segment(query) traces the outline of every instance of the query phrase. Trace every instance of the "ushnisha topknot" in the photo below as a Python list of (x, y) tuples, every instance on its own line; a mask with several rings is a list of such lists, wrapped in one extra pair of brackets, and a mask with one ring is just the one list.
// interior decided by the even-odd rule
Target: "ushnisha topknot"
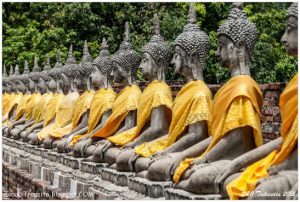
[(73, 46), (71, 45), (69, 50), (66, 62), (62, 69), (62, 72), (67, 76), (73, 78), (75, 78), (78, 74), (78, 65), (75, 58), (73, 56)]
[(11, 78), (11, 82), (17, 83), (18, 81), (19, 83), (20, 74), (19, 67), (16, 63), (16, 65), (14, 69), (14, 73)]
[(63, 65), (62, 66), (61, 60), (60, 53), (57, 53), (56, 58), (56, 62), (54, 66), (49, 72), (49, 76), (53, 78), (55, 80), (57, 80), (61, 78), (61, 74)]
[(28, 85), (29, 82), (28, 77), (28, 76), (30, 72), (28, 64), (28, 62), (26, 59), (24, 62), (24, 70), (22, 76), (21, 74), (19, 79), (24, 85)]
[(167, 67), (168, 66), (170, 61), (172, 58), (172, 51), (164, 40), (164, 39), (160, 34), (160, 27), (158, 17), (156, 13), (154, 14), (153, 25), (153, 33), (151, 38), (149, 42), (143, 47), (142, 52), (150, 54), (150, 55), (154, 60), (156, 64), (161, 64), (165, 67)]
[(84, 44), (83, 53), (82, 59), (79, 65), (78, 66), (78, 70), (83, 77), (85, 77), (91, 74), (93, 70), (93, 60), (89, 52), (87, 41), (85, 40)]
[(118, 51), (112, 56), (112, 60), (113, 64), (115, 62), (117, 63), (123, 68), (127, 71), (131, 71), (130, 72), (132, 76), (136, 77), (136, 73), (138, 69), (141, 59), (137, 52), (133, 49), (131, 44), (130, 42), (130, 38), (129, 25), (127, 21), (125, 24), (125, 29), (124, 38), (120, 46)]
[(37, 58), (35, 55), (34, 62), (34, 66), (31, 72), (30, 74), (29, 72), (29, 78), (35, 82), (38, 82), (40, 75), (41, 68), (39, 67)]
[(177, 37), (174, 42), (174, 47), (178, 46), (182, 48), (190, 55), (195, 55), (199, 58), (200, 62), (204, 65), (210, 46), (209, 38), (207, 34), (201, 30), (201, 29), (198, 25), (196, 19), (196, 14), (195, 9), (193, 4), (190, 4), (187, 23), (184, 27), (182, 33), (178, 36)]
[(297, 19), (298, 19), (298, 4), (299, 3), (295, 2), (293, 3), (292, 3), (288, 9), (287, 17), (293, 17)]
[(234, 4), (235, 8), (234, 6), (230, 11), (227, 19), (219, 28), (217, 32), (217, 36), (224, 35), (228, 37), (232, 40), (235, 45), (238, 45), (243, 42), (245, 45), (250, 57), (252, 56), (258, 34), (255, 24), (248, 20), (246, 15), (241, 9), (241, 5), (239, 4)]
[(103, 75), (107, 76), (108, 75), (109, 75), (112, 69), (112, 62), (110, 57), (109, 48), (109, 47), (105, 38), (103, 38), (101, 48), (101, 50), (98, 57), (94, 60), (93, 65), (99, 69)]

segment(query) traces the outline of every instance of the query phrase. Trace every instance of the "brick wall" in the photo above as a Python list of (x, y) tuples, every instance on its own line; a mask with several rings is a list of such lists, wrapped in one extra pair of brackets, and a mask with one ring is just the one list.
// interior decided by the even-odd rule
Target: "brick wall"
[[(259, 85), (263, 94), (264, 99), (263, 100), (263, 105), (261, 113), (261, 125), (263, 133), (264, 143), (269, 141), (275, 139), (280, 136), (280, 132), (281, 120), (279, 106), (279, 98), (281, 93), (286, 85), (286, 83), (270, 83), (268, 84), (261, 84)], [(171, 88), (173, 97), (177, 96), (177, 93), (181, 88), (184, 84), (183, 82), (178, 81), (169, 83)], [(214, 96), (217, 91), (222, 85), (217, 84), (207, 84)], [(114, 86), (115, 92), (119, 92), (122, 86), (116, 83)], [(148, 82), (139, 82), (139, 86), (144, 89)]]

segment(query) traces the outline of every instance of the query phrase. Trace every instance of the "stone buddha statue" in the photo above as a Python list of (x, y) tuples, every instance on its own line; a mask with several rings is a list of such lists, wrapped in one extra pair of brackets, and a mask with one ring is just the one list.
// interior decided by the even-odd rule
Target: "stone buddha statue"
[[(297, 167), (298, 151), (297, 143), (298, 137), (298, 107), (297, 103), (298, 89), (298, 72), (287, 85), (280, 97), (279, 103), (282, 121), (281, 132), (281, 137), (278, 138), (235, 159), (225, 166), (224, 170), (218, 175), (215, 181), (215, 188), (225, 197), (229, 197), (233, 199), (245, 198), (250, 199), (288, 199), (297, 198), (298, 182), (298, 165)], [(298, 53), (298, 3), (292, 3), (288, 10), (285, 32), (281, 40), (288, 54), (297, 57)], [(270, 193), (267, 195), (261, 195), (258, 193)], [(285, 195), (283, 194), (292, 191), (290, 194)], [(248, 194), (252, 192), (252, 196)], [(240, 171), (246, 169), (242, 172)]]
[(31, 72), (29, 73), (28, 78), (29, 80), (28, 87), (32, 93), (27, 103), (26, 110), (25, 121), (19, 121), (21, 122), (12, 129), (12, 127), (9, 127), (8, 132), (12, 135), (14, 139), (20, 139), (20, 133), (26, 129), (26, 128), (31, 127), (34, 123), (34, 114), (36, 111), (38, 104), (42, 98), (41, 92), (40, 90), (44, 91), (43, 90), (38, 88), (39, 73), (41, 70), (40, 66), (39, 68), (37, 57), (35, 55), (34, 62), (34, 66)]
[(54, 135), (50, 133), (50, 136), (55, 137), (61, 138), (57, 143), (57, 152), (62, 153), (68, 152), (73, 149), (73, 145), (69, 145), (74, 136), (79, 135), (85, 133), (87, 129), (88, 119), (90, 113), (90, 109), (91, 103), (95, 93), (95, 91), (90, 89), (90, 85), (89, 78), (93, 70), (92, 65), (92, 58), (89, 53), (87, 42), (85, 41), (83, 50), (83, 54), (81, 63), (75, 68), (74, 81), (74, 86), (81, 95), (76, 102), (74, 108), (72, 121), (70, 129), (66, 131), (62, 131)]
[[(135, 155), (135, 147), (138, 146), (144, 142), (147, 142), (158, 138), (167, 133), (168, 128), (169, 128), (172, 98), (170, 96), (170, 91), (169, 87), (165, 83), (165, 75), (171, 59), (172, 54), (171, 50), (164, 40), (160, 33), (160, 29), (159, 22), (157, 14), (154, 14), (153, 25), (153, 31), (152, 36), (149, 42), (143, 47), (142, 54), (142, 61), (140, 66), (144, 75), (150, 82), (142, 94), (139, 102), (142, 102), (142, 99), (145, 99), (146, 104), (146, 97), (147, 90), (152, 93), (148, 95), (153, 97), (153, 99), (157, 99), (156, 96), (160, 93), (164, 96), (162, 101), (156, 104), (157, 106), (151, 109), (149, 117), (149, 121), (148, 125), (143, 126), (143, 130), (137, 134), (135, 139), (129, 143), (125, 145), (126, 149), (125, 151), (122, 151), (116, 160), (116, 166), (119, 171), (129, 171), (134, 159)], [(157, 92), (154, 91), (156, 83), (162, 86), (162, 90), (164, 87), (164, 91), (160, 92), (158, 89)], [(143, 111), (141, 108), (138, 108), (138, 124), (141, 122), (142, 117), (139, 117)], [(153, 92), (149, 91), (153, 87)], [(137, 127), (142, 127), (137, 125)], [(147, 117), (143, 117), (144, 119)]]
[(56, 71), (54, 71), (58, 92), (61, 91), (63, 92), (64, 96), (60, 103), (58, 104), (57, 109), (57, 114), (56, 112), (54, 123), (47, 127), (43, 130), (39, 132), (38, 137), (39, 141), (43, 144), (44, 148), (48, 149), (55, 148), (57, 144), (58, 140), (60, 140), (63, 135), (71, 131), (72, 127), (72, 120), (76, 102), (77, 102), (80, 95), (74, 83), (75, 75), (79, 74), (78, 73), (78, 69), (76, 60), (73, 56), (73, 47), (71, 44), (68, 54), (65, 65), (62, 67), (56, 68)]
[[(2, 125), (2, 130), (4, 135), (7, 136), (9, 127), (12, 128), (16, 125), (20, 124), (21, 123), (25, 123), (25, 113), (27, 109), (26, 108), (27, 103), (31, 96), (31, 93), (27, 87), (28, 85), (28, 79), (29, 69), (27, 60), (25, 60), (24, 65), (24, 69), (23, 74), (18, 76), (18, 86), (20, 90), (23, 94), (22, 98), (16, 110), (16, 114), (10, 124), (4, 125)], [(5, 95), (4, 93), (3, 98), (3, 113), (5, 113), (7, 106), (11, 99), (10, 98), (10, 94)], [(5, 76), (3, 80), (7, 83), (7, 76)], [(7, 85), (6, 89), (7, 93), (10, 89)]]
[(20, 74), (19, 70), (19, 66), (17, 65), (16, 64), (14, 73), (11, 75), (9, 84), (12, 86), (11, 88), (14, 93), (12, 95), (8, 104), (4, 115), (2, 118), (2, 125), (10, 125), (16, 114), (16, 111), (19, 104), (22, 98), (23, 94), (22, 90), (24, 89), (18, 86), (19, 79)]
[[(136, 84), (136, 72), (140, 63), (140, 57), (135, 50), (134, 51), (130, 42), (130, 37), (128, 21), (127, 23), (126, 21), (125, 26), (124, 38), (120, 46), (118, 51), (113, 55), (111, 59), (112, 63), (112, 67), (111, 76), (113, 76), (113, 81), (120, 84), (125, 87), (119, 92), (114, 102), (112, 109), (112, 113), (106, 121), (103, 127), (93, 133), (90, 138), (102, 138), (103, 140), (97, 142), (93, 145), (91, 150), (95, 150), (92, 157), (89, 159), (95, 162), (104, 162), (105, 153), (114, 145), (106, 139), (112, 136), (115, 136), (123, 132), (128, 130), (136, 125), (136, 113), (138, 105), (138, 101), (141, 94), (141, 90)], [(110, 152), (117, 154), (114, 149)], [(92, 148), (96, 146), (96, 149)]]
[[(5, 113), (7, 104), (9, 103), (10, 90), (8, 85), (7, 82), (8, 81), (7, 78), (8, 78), (7, 71), (5, 66), (5, 62), (3, 65), (2, 76), (2, 117)], [(4, 131), (3, 129), (2, 127), (2, 131)]]
[(73, 137), (72, 144), (74, 145), (73, 154), (74, 157), (84, 157), (93, 155), (95, 148), (95, 143), (102, 139), (97, 137), (91, 138), (94, 133), (103, 127), (109, 117), (112, 113), (113, 106), (116, 96), (116, 94), (111, 87), (111, 80), (109, 76), (112, 70), (112, 62), (110, 57), (109, 48), (105, 38), (103, 38), (101, 49), (99, 56), (94, 60), (93, 65), (93, 71), (90, 76), (92, 87), (96, 92), (91, 104), (89, 120), (88, 121), (88, 125), (83, 133), (79, 135)]
[(31, 139), (27, 137), (34, 131), (36, 132), (40, 130), (41, 130), (42, 126), (43, 126), (44, 114), (48, 111), (53, 111), (52, 109), (48, 108), (47, 107), (49, 103), (53, 97), (53, 92), (57, 89), (55, 88), (50, 88), (52, 87), (47, 85), (49, 78), (48, 73), (51, 68), (50, 62), (50, 58), (48, 57), (45, 65), (43, 69), (43, 71), (39, 72), (38, 78), (39, 77), (38, 83), (38, 87), (43, 94), (41, 99), (37, 106), (36, 105), (37, 109), (35, 110), (34, 117), (34, 124), (30, 127), (29, 127), (24, 131), (22, 131), (20, 135), (22, 140), (22, 141), (27, 142)]
[[(171, 63), (175, 65), (175, 71), (180, 74), (186, 77), (187, 83), (178, 93), (174, 101), (172, 112), (172, 121), (167, 135), (150, 142), (143, 143), (135, 149), (135, 153), (138, 158), (132, 166), (132, 171), (137, 172), (139, 177), (146, 177), (148, 166), (153, 162), (149, 177), (154, 176), (156, 179), (164, 181), (163, 177), (168, 175), (162, 174), (168, 172), (175, 158), (170, 158), (169, 154), (182, 151), (208, 137), (208, 126), (211, 121), (212, 105), (211, 101), (212, 97), (211, 92), (203, 81), (203, 76), (202, 71), (205, 65), (205, 61), (209, 48), (209, 38), (200, 28), (197, 24), (195, 11), (192, 3), (189, 10), (188, 22), (183, 31), (176, 39), (174, 44), (175, 52)], [(129, 160), (134, 160), (134, 157)]]
[[(111, 148), (107, 150), (104, 156), (105, 162), (109, 164), (114, 164), (119, 156), (123, 156), (124, 160), (117, 162), (117, 170), (127, 170), (128, 161), (133, 152), (134, 147), (146, 141), (150, 141), (167, 133), (171, 117), (172, 97), (170, 87), (164, 82), (166, 67), (171, 58), (170, 52), (168, 48), (163, 51), (161, 51), (160, 58), (152, 59), (154, 55), (150, 55), (151, 52), (144, 52), (143, 59), (143, 69), (144, 75), (151, 81), (144, 90), (138, 101), (137, 118), (137, 122), (136, 126), (111, 137), (108, 138), (109, 143)], [(159, 33), (158, 21), (156, 18), (155, 22), (154, 37), (151, 38), (153, 43), (158, 43), (158, 40), (163, 46), (163, 41)], [(124, 146), (130, 149), (124, 150), (120, 148)], [(97, 151), (93, 154), (97, 153)]]
[[(262, 95), (258, 84), (250, 77), (249, 64), (251, 56), (253, 52), (257, 33), (255, 25), (248, 20), (244, 12), (238, 8), (232, 8), (228, 18), (218, 30), (219, 46), (217, 52), (217, 56), (221, 58), (222, 65), (230, 69), (232, 78), (218, 91), (214, 98), (213, 107), (211, 131), (212, 136), (194, 145), (188, 149), (174, 154), (183, 160), (179, 165), (178, 161), (172, 166), (170, 174), (173, 175), (173, 180), (176, 184), (175, 187), (195, 193), (208, 194), (215, 193), (214, 186), (214, 182), (215, 178), (222, 170), (229, 161), (245, 153), (262, 144), (262, 135), (260, 127), (260, 109), (262, 105)], [(150, 177), (150, 166), (147, 177), (155, 180), (155, 176)], [(246, 112), (247, 116), (240, 116)]]

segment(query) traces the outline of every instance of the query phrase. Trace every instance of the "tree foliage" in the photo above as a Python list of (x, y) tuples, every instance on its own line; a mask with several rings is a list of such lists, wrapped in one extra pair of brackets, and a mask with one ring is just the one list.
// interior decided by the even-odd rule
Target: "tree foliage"
[[(54, 64), (57, 51), (61, 53), (63, 62), (66, 58), (69, 46), (73, 43), (74, 55), (78, 62), (81, 57), (84, 40), (88, 41), (91, 55), (95, 58), (99, 52), (102, 38), (106, 37), (112, 54), (117, 50), (122, 40), (125, 21), (129, 22), (131, 34), (131, 39), (134, 49), (140, 52), (143, 45), (149, 41), (152, 29), (152, 20), (154, 13), (158, 13), (160, 21), (161, 33), (170, 46), (175, 39), (181, 32), (186, 22), (189, 3), (77, 3), (31, 3), (3, 3), (2, 11), (3, 15), (3, 60), (7, 66), (18, 64), (22, 70), (25, 58), (29, 61), (29, 65), (33, 66), (34, 55), (38, 56), (40, 65), (44, 65), (47, 53)], [(280, 81), (288, 81), (297, 70), (294, 59), (286, 54), (280, 43), (280, 39), (284, 31), (285, 16), (289, 3), (245, 3), (244, 10), (252, 21), (256, 24), (260, 34), (251, 66), (252, 76), (261, 83)], [(210, 37), (211, 46), (204, 73), (206, 83), (219, 83), (226, 82), (230, 75), (228, 69), (220, 66), (216, 60), (215, 53), (217, 46), (217, 36), (216, 32), (219, 26), (227, 17), (231, 4), (213, 2), (215, 3), (195, 3), (198, 24)], [(173, 67), (169, 67), (167, 80), (176, 80), (183, 78), (175, 74)], [(139, 72), (139, 79), (143, 80), (142, 76)]]

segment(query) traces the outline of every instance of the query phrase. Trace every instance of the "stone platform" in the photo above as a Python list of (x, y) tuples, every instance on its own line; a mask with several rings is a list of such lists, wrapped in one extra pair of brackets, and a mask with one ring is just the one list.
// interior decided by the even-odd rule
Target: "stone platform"
[[(90, 162), (85, 159), (75, 158), (66, 154), (60, 154), (53, 150), (43, 148), (19, 141), (3, 137), (3, 160), (2, 164), (3, 172), (3, 178), (2, 183), (5, 190), (5, 194), (4, 198), (15, 199), (77, 199), (110, 200), (114, 199), (125, 200), (176, 199), (203, 200), (221, 199), (221, 195), (198, 195), (172, 188), (171, 189), (172, 182), (153, 182), (143, 178), (138, 177), (132, 172), (119, 172), (111, 168), (105, 163), (98, 163)], [(14, 196), (8, 193), (16, 193)]]

